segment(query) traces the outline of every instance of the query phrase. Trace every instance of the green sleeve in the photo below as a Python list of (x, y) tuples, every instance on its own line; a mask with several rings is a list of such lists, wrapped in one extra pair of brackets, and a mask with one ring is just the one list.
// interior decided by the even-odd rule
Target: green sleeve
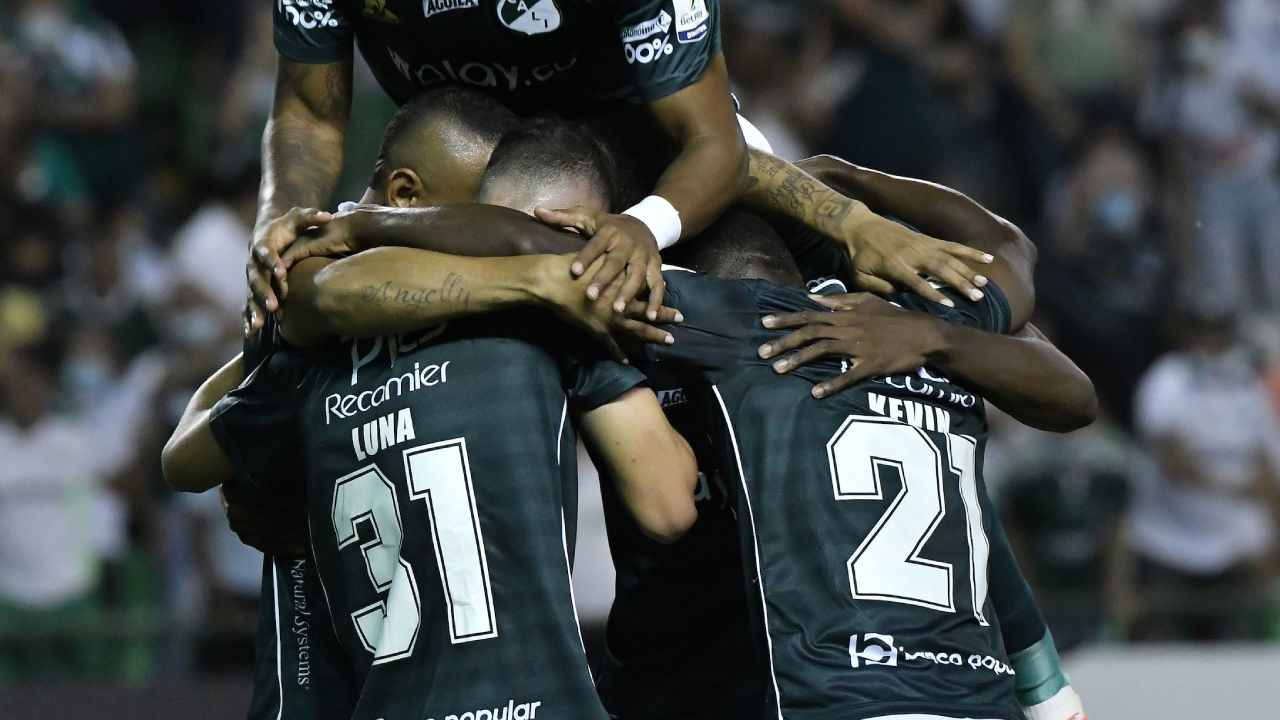
[(297, 405), (295, 397), (304, 369), (300, 358), (291, 352), (275, 352), (267, 357), (245, 380), (241, 385), (216, 403), (210, 413), (210, 431), (235, 468), (237, 489), (256, 491), (272, 491), (272, 486), (297, 475), (297, 446), (299, 435)]
[(275, 46), (281, 56), (295, 62), (311, 64), (322, 64), (342, 61), (349, 58), (353, 45), (353, 31), (342, 0), (275, 0), (273, 21)]
[(666, 304), (679, 310), (685, 318), (683, 322), (665, 327), (676, 338), (673, 345), (646, 344), (644, 362), (646, 369), (663, 370), (669, 368), (675, 372), (701, 372), (710, 382), (717, 382), (719, 377), (746, 363), (761, 362), (753, 352), (753, 342), (762, 332), (758, 282), (722, 280), (678, 269), (668, 269), (663, 272), (667, 282)]
[(610, 360), (602, 360), (590, 361), (571, 360), (569, 364), (569, 398), (575, 410), (579, 412), (587, 412), (612, 402), (630, 390), (646, 383), (644, 374), (635, 368)]
[(620, 41), (619, 46), (632, 96), (647, 103), (662, 99), (691, 85), (699, 79), (720, 49), (720, 17), (719, 0), (622, 0), (617, 17), (617, 29)]

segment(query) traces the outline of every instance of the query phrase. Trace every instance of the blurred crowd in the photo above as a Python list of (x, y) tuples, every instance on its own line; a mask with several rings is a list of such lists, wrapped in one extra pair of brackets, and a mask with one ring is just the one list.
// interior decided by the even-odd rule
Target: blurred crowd
[[(1036, 433), (998, 416), (985, 473), (1028, 574), (1058, 639), (1066, 648), (1096, 641), (1280, 639), (1280, 430), (1280, 58), (1280, 2), (1247, 0), (723, 0), (725, 51), (744, 111), (789, 159), (827, 151), (863, 165), (951, 184), (1020, 225), (1040, 247), (1037, 323), (1095, 379), (1106, 419), (1070, 437)], [(255, 211), (259, 138), (271, 101), (275, 58), (267, 0), (177, 3), (154, 0), (9, 0), (0, 16), (0, 557), (0, 684), (60, 674), (140, 682), (164, 673), (245, 669), (250, 650), (261, 559), (226, 530), (217, 493), (175, 498), (159, 477), (159, 449), (195, 385), (239, 348), (244, 256)], [(391, 107), (363, 72), (358, 84), (341, 197), (358, 196)]]

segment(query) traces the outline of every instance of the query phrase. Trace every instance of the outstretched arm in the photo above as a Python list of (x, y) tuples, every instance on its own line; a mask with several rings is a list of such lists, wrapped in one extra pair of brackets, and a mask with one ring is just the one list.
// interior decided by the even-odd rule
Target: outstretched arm
[(1035, 246), (1017, 226), (991, 212), (964, 194), (945, 186), (923, 180), (891, 175), (852, 164), (833, 156), (823, 155), (800, 161), (797, 165), (839, 192), (861, 201), (875, 212), (891, 216), (918, 228), (923, 232), (991, 254), (996, 262), (981, 268), (982, 272), (1004, 291), (1013, 312), (1012, 329), (1019, 329), (1033, 315), (1035, 294), (1033, 276), (1037, 253)]
[(826, 397), (868, 377), (912, 372), (927, 364), (949, 374), (1021, 422), (1043, 430), (1068, 432), (1092, 423), (1097, 413), (1097, 399), (1091, 380), (1032, 325), (1013, 336), (999, 335), (949, 323), (925, 313), (903, 310), (875, 296), (859, 294), (817, 300), (837, 311), (795, 313), (765, 317), (764, 326), (776, 329), (801, 328), (760, 348), (761, 358), (778, 358), (773, 368), (781, 374), (823, 357), (850, 358), (850, 368), (838, 377), (813, 387), (815, 397)]
[(233, 475), (231, 462), (214, 438), (208, 423), (209, 414), (215, 404), (242, 382), (244, 377), (241, 356), (237, 356), (208, 378), (192, 396), (178, 424), (162, 450), (162, 470), (166, 481), (173, 490), (199, 493), (221, 484)]
[[(568, 273), (569, 257), (544, 255), (495, 258), (470, 258), (414, 249), (389, 247), (370, 250), (339, 260), (312, 258), (296, 265), (288, 275), (294, 289), (282, 308), (281, 331), (291, 343), (304, 347), (314, 345), (331, 336), (359, 337), (409, 332), (460, 317), (484, 314), (520, 306), (544, 307), (590, 333), (621, 357), (610, 333), (615, 331), (643, 342), (668, 342), (668, 333), (639, 322), (614, 316), (609, 304), (611, 297), (592, 302)], [(673, 320), (675, 311), (664, 310), (663, 320)]]
[(692, 527), (697, 517), (694, 495), (697, 478), (696, 460), (688, 443), (668, 422), (652, 390), (645, 388), (635, 388), (613, 402), (583, 414), (580, 423), (585, 441), (601, 465), (601, 476), (610, 478), (640, 528), (649, 536), (661, 542), (674, 542)]
[(889, 293), (898, 285), (936, 302), (948, 305), (952, 302), (921, 277), (921, 272), (930, 275), (970, 297), (981, 297), (979, 273), (969, 265), (983, 266), (992, 260), (987, 252), (921, 234), (878, 215), (862, 201), (836, 192), (803, 168), (764, 152), (752, 149), (748, 189), (740, 199), (752, 207), (804, 225), (839, 243), (849, 255), (859, 286), (868, 291)]

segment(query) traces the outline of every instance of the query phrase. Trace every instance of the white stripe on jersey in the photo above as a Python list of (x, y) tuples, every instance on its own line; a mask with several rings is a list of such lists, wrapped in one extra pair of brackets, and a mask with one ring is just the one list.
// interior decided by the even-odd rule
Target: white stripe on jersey
[(276, 664), (279, 693), (278, 700), (278, 709), (276, 720), (281, 720), (284, 706), (282, 662), (283, 646), (280, 633), (280, 604), (278, 589), (278, 570), (274, 556), (271, 560), (272, 572), (273, 604), (277, 659)]
[(778, 720), (783, 720), (781, 709), (781, 697), (774, 666), (772, 640), (769, 631), (767, 601), (765, 594), (765, 585), (763, 569), (760, 560), (758, 540), (755, 527), (754, 514), (750, 500), (750, 495), (732, 421), (717, 385), (712, 385), (712, 389), (716, 397), (728, 429), (741, 484), (741, 490), (747, 506), (749, 522), (751, 526), (754, 557), (757, 571), (761, 603), (765, 626), (764, 631), (768, 652), (770, 675), (775, 694)]

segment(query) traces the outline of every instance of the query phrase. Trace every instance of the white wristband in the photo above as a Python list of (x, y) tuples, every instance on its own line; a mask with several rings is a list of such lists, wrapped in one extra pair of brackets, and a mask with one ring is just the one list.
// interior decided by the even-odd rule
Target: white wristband
[(650, 230), (656, 239), (660, 250), (666, 249), (679, 241), (682, 231), (682, 225), (679, 213), (664, 197), (651, 195), (622, 213), (640, 220)]

